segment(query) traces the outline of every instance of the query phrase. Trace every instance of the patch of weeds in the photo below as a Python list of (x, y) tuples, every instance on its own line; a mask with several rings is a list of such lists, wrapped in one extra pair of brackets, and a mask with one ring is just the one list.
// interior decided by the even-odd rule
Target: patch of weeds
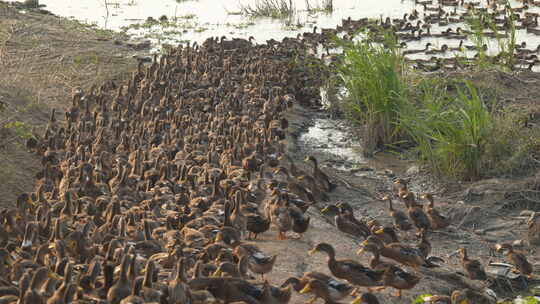
[(73, 65), (78, 66), (90, 64), (95, 64), (95, 65), (99, 64), (99, 55), (95, 52), (84, 53), (86, 54), (75, 55), (73, 58)]
[[(469, 14), (465, 19), (468, 29), (468, 37), (474, 44), (475, 49), (477, 52), (475, 66), (479, 70), (490, 68), (500, 68), (504, 70), (513, 70), (515, 60), (516, 30), (516, 24), (517, 20), (509, 2), (505, 1), (504, 18), (506, 21), (503, 31), (499, 29), (492, 15), (480, 10), (474, 9), (470, 10)], [(495, 39), (497, 43), (498, 52), (496, 56), (491, 57), (487, 55), (488, 45), (491, 39)]]
[(325, 13), (329, 14), (333, 12), (334, 8), (333, 4), (333, 0), (320, 0), (322, 1), (316, 0), (315, 4), (309, 1), (311, 0), (305, 0), (307, 12), (311, 14), (320, 13)]
[(415, 300), (410, 304), (422, 304), (426, 303), (426, 299), (428, 299), (434, 295), (428, 294), (422, 294), (415, 298)]
[[(358, 42), (341, 42), (343, 49), (344, 58), (337, 68), (337, 72), (348, 92), (348, 96), (343, 103), (342, 107), (345, 113), (350, 119), (359, 123), (364, 127), (363, 142), (366, 154), (370, 154), (388, 144), (394, 143), (399, 139), (400, 127), (398, 123), (398, 114), (405, 97), (406, 85), (401, 74), (404, 67), (404, 61), (394, 47), (388, 47), (374, 43), (369, 38)], [(386, 35), (387, 44), (395, 46), (396, 40), (392, 35)]]
[(197, 16), (194, 14), (187, 14), (185, 15), (179, 16), (176, 18), (189, 20), (192, 19), (193, 19)]
[(227, 14), (230, 15), (242, 15), (242, 11), (227, 11)]
[(244, 29), (250, 26), (255, 25), (255, 23), (253, 22), (245, 22), (247, 23), (233, 24), (227, 24), (227, 26), (232, 27), (236, 29)]
[(383, 43), (373, 43), (369, 38), (358, 42), (339, 42), (344, 51), (334, 71), (347, 92), (347, 96), (339, 102), (339, 107), (346, 116), (361, 127), (363, 144), (366, 154), (371, 154), (374, 150), (388, 149), (411, 152), (434, 173), (441, 177), (451, 177), (467, 180), (474, 180), (485, 177), (529, 173), (534, 169), (533, 152), (540, 147), (540, 129), (534, 127), (530, 128), (526, 127), (524, 113), (498, 105), (489, 87), (475, 85), (472, 81), (455, 78), (448, 79), (443, 76), (423, 76), (414, 72), (408, 68), (398, 51), (394, 39), (387, 35)]
[(33, 137), (31, 130), (31, 126), (30, 128), (26, 123), (19, 121), (10, 121), (12, 122), (5, 123), (2, 127), (2, 129), (10, 131), (18, 138), (24, 140), (28, 139), (32, 137)]
[(241, 4), (240, 7), (242, 14), (247, 16), (254, 17), (268, 17), (278, 19), (289, 19), (293, 17), (296, 13), (296, 9), (292, 0), (258, 0), (253, 4), (247, 4), (245, 5)]

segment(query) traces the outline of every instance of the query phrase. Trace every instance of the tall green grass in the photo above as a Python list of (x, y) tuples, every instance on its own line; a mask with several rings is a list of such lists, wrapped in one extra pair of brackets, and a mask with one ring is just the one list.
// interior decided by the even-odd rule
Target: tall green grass
[(252, 4), (241, 4), (240, 9), (243, 14), (250, 17), (267, 17), (279, 19), (289, 19), (294, 17), (296, 13), (296, 9), (293, 0), (257, 0)]
[(350, 42), (342, 44), (344, 51), (344, 59), (338, 67), (338, 74), (349, 94), (343, 105), (343, 109), (348, 117), (364, 126), (363, 139), (365, 151), (369, 154), (385, 145), (396, 141), (400, 132), (397, 120), (407, 87), (403, 80), (402, 74), (404, 62), (397, 51), (394, 38), (388, 35), (387, 40), (388, 47), (374, 43), (369, 38), (358, 42)]
[[(507, 0), (504, 11), (504, 16), (507, 21), (503, 30), (499, 30), (493, 16), (485, 12), (474, 9), (472, 9), (466, 19), (466, 24), (468, 28), (468, 38), (474, 43), (477, 53), (476, 68), (483, 69), (494, 67), (502, 68), (508, 70), (512, 69), (515, 60), (516, 26), (517, 18), (508, 1)], [(486, 46), (494, 39), (498, 48), (497, 55), (492, 58), (488, 55)], [(487, 37), (489, 32), (494, 38)]]
[(340, 107), (347, 117), (361, 126), (364, 149), (368, 155), (379, 149), (407, 150), (412, 152), (437, 175), (469, 180), (473, 180), (494, 174), (501, 174), (503, 170), (511, 170), (524, 165), (527, 155), (535, 144), (526, 139), (533, 135), (525, 133), (518, 114), (514, 111), (507, 112), (497, 108), (492, 100), (486, 100), (471, 81), (459, 79), (450, 80), (437, 76), (423, 76), (415, 73), (407, 67), (393, 40), (387, 37), (384, 44), (373, 43), (370, 39), (342, 44), (344, 52), (336, 71), (348, 93), (348, 97), (341, 101)]
[(333, 4), (333, 0), (323, 0), (321, 1), (317, 0), (314, 2), (309, 1), (311, 0), (305, 0), (306, 10), (310, 13), (316, 13), (321, 12), (328, 13), (328, 14), (333, 12), (334, 8)]

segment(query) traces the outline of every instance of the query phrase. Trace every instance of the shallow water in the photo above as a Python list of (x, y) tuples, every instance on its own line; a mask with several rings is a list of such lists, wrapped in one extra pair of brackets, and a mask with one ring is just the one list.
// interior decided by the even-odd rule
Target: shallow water
[(316, 150), (330, 155), (332, 160), (332, 166), (341, 169), (350, 169), (366, 163), (366, 159), (362, 156), (360, 143), (360, 139), (355, 136), (349, 131), (348, 123), (343, 120), (328, 118), (316, 118), (311, 126), (299, 138), (299, 142), (306, 150)]
[[(299, 32), (304, 32), (315, 23), (320, 27), (333, 27), (341, 23), (341, 19), (350, 16), (354, 18), (386, 16), (399, 17), (414, 8), (414, 3), (410, 1), (390, 0), (381, 1), (375, 0), (352, 1), (346, 0), (334, 0), (334, 12), (330, 15), (322, 13), (310, 15), (305, 11), (306, 7), (305, 0), (294, 0), (295, 7), (299, 12), (293, 23), (303, 23), (304, 27), (293, 29), (284, 27), (282, 22), (266, 18), (259, 18), (255, 21), (237, 14), (240, 10), (241, 5), (255, 2), (248, 0), (241, 1), (237, 0), (205, 0), (177, 2), (173, 0), (108, 0), (106, 7), (105, 0), (75, 0), (69, 1), (44, 0), (40, 1), (46, 8), (55, 14), (66, 17), (70, 17), (110, 29), (118, 30), (135, 22), (142, 22), (149, 17), (157, 19), (164, 15), (170, 18), (186, 16), (193, 17), (189, 22), (195, 27), (180, 35), (182, 40), (201, 41), (208, 37), (224, 35), (247, 38), (253, 35), (259, 43), (269, 39), (281, 39), (287, 36), (294, 36)], [(312, 5), (317, 4), (319, 0), (309, 0)], [(107, 6), (110, 13), (107, 17)]]
[[(320, 28), (334, 28), (350, 15), (354, 20), (365, 17), (376, 18), (399, 18), (415, 9), (419, 11), (421, 16), (434, 12), (424, 12), (422, 6), (416, 5), (413, 0), (363, 0), (359, 1), (341, 0), (333, 0), (334, 11), (330, 14), (320, 13), (309, 14), (306, 10), (306, 0), (293, 0), (297, 13), (290, 25), (285, 25), (283, 21), (267, 18), (251, 19), (238, 14), (242, 5), (255, 3), (259, 0), (191, 0), (178, 2), (174, 0), (80, 0), (63, 1), (52, 0), (40, 0), (46, 9), (57, 15), (74, 19), (101, 27), (118, 31), (123, 29), (132, 36), (150, 38), (154, 43), (154, 50), (159, 50), (162, 43), (176, 44), (180, 42), (193, 41), (201, 42), (210, 37), (218, 37), (223, 36), (245, 38), (254, 37), (256, 43), (263, 43), (269, 39), (280, 40), (285, 37), (293, 37), (302, 32), (311, 31), (315, 25)], [(417, 41), (408, 42), (407, 49), (422, 49), (428, 41), (432, 44), (432, 48), (439, 48), (444, 44), (456, 48), (459, 44), (459, 40), (451, 40), (431, 37)], [(533, 48), (540, 44), (540, 37), (522, 30), (517, 30), (517, 42), (527, 41), (527, 48)], [(126, 28), (136, 24), (143, 24), (149, 16), (158, 20), (161, 16), (166, 16), (168, 20), (176, 20), (167, 26), (157, 25), (140, 28)], [(488, 44), (491, 54), (497, 52), (498, 44), (494, 38)], [(431, 33), (438, 33), (450, 27), (433, 24)], [(453, 52), (436, 55), (447, 58), (464, 54)], [(420, 54), (408, 56), (413, 59), (433, 56)], [(320, 5), (323, 0), (309, 0), (312, 6)], [(540, 13), (540, 7), (530, 7), (529, 12)], [(511, 0), (512, 7), (522, 6), (521, 2)], [(450, 24), (454, 29), (458, 27), (467, 28), (465, 24)], [(453, 7), (442, 7), (447, 12), (451, 12)], [(484, 7), (488, 0), (480, 0)], [(466, 56), (472, 56), (475, 52), (467, 52)], [(462, 13), (464, 9), (458, 9), (456, 13)]]

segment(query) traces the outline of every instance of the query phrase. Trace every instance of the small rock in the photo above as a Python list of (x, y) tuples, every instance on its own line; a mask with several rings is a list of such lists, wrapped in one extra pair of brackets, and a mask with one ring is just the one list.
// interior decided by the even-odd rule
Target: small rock
[(483, 229), (478, 229), (474, 230), (474, 233), (478, 235), (485, 235), (486, 233), (487, 232)]
[(358, 168), (357, 167), (358, 171), (374, 171), (375, 169), (371, 167), (367, 166), (363, 166)]
[(134, 55), (133, 58), (134, 58), (138, 61), (143, 62), (143, 63), (152, 62), (153, 58), (150, 56), (142, 56)]
[(406, 170), (406, 175), (415, 175), (419, 174), (420, 170), (420, 168), (418, 166), (414, 165), (412, 166)]
[(384, 169), (384, 175), (386, 175), (386, 176), (391, 178), (395, 177), (395, 175), (393, 171), (389, 169)]
[(121, 40), (115, 39), (113, 42), (114, 45), (122, 45), (123, 43)]
[(520, 212), (520, 216), (529, 217), (533, 212), (534, 214), (534, 211), (528, 210), (524, 210)]
[(131, 40), (127, 40), (125, 44), (130, 47), (136, 50), (141, 50), (150, 48), (151, 44), (151, 41), (147, 39), (133, 39)]
[(521, 248), (519, 247), (524, 247), (524, 243), (526, 243), (521, 239), (517, 240), (515, 240), (512, 245), (514, 247)]

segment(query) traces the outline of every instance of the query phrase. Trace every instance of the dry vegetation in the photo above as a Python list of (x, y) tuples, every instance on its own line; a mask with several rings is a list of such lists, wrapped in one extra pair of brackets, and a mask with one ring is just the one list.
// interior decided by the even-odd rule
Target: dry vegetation
[(34, 183), (33, 177), (39, 168), (39, 159), (25, 151), (24, 140), (34, 134), (43, 134), (41, 129), (45, 124), (52, 108), (63, 109), (69, 104), (72, 91), (77, 88), (85, 89), (95, 84), (101, 84), (105, 80), (118, 80), (128, 75), (127, 71), (136, 65), (136, 61), (128, 56), (131, 50), (126, 47), (115, 45), (114, 39), (123, 39), (115, 36), (110, 32), (95, 29), (83, 24), (53, 16), (30, 11), (23, 15), (5, 3), (0, 2), (0, 78), (0, 169), (0, 205), (11, 204), (16, 196), (23, 191), (28, 191)]

